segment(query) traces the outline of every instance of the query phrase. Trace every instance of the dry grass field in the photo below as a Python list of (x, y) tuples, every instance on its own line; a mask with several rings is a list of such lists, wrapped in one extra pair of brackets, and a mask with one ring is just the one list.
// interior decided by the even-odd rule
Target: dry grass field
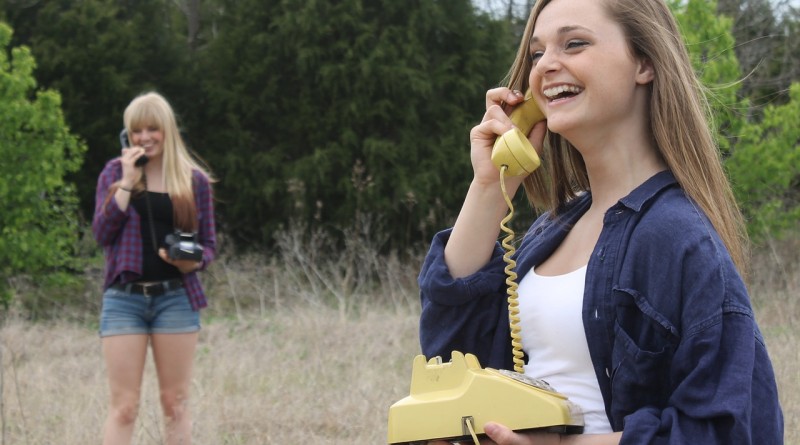
[[(226, 255), (205, 276), (213, 306), (205, 311), (196, 361), (191, 405), (194, 415), (194, 443), (201, 445), (244, 444), (385, 444), (388, 406), (408, 394), (411, 360), (419, 351), (417, 333), (418, 306), (415, 279), (419, 264), (370, 254), (372, 246), (357, 243), (340, 251), (330, 250), (331, 260), (320, 262), (305, 247), (311, 241), (289, 237), (279, 246), (281, 261), (267, 264), (257, 258)], [(107, 388), (94, 313), (70, 316), (68, 321), (27, 322), (18, 315), (6, 317), (0, 328), (0, 445), (97, 444), (106, 410)], [(784, 242), (758, 252), (754, 260), (753, 301), (777, 372), (786, 420), (786, 444), (800, 444), (800, 316), (798, 263), (800, 242)], [(149, 359), (135, 443), (141, 445), (163, 444), (154, 370)], [(87, 312), (95, 311), (97, 294), (87, 291)]]

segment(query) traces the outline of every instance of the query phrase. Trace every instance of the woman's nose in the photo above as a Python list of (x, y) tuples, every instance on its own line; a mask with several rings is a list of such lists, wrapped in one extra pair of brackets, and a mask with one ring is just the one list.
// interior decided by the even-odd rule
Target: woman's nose
[(555, 71), (559, 69), (561, 65), (556, 51), (552, 50), (545, 50), (540, 56), (534, 68), (540, 75), (544, 75), (551, 72)]

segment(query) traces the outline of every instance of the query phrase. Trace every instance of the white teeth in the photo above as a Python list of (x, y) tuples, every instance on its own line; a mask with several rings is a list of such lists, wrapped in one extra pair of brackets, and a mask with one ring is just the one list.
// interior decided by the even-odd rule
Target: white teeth
[(549, 88), (543, 91), (543, 94), (550, 99), (552, 99), (563, 93), (567, 92), (577, 94), (583, 91), (583, 89), (579, 87), (572, 85), (561, 85), (551, 88)]

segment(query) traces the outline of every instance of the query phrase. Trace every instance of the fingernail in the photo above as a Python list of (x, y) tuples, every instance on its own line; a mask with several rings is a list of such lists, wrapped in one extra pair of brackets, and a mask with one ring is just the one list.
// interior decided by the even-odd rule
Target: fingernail
[(513, 92), (516, 96), (521, 97), (523, 97), (523, 93), (522, 92), (518, 90), (514, 90)]
[(493, 423), (487, 423), (484, 427), (484, 432), (489, 435), (491, 436), (493, 434), (497, 431), (497, 425)]

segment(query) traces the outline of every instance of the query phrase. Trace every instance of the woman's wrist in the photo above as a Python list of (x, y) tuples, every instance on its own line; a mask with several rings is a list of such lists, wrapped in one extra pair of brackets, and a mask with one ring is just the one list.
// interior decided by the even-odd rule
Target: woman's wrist
[(132, 192), (134, 187), (134, 185), (132, 184), (127, 184), (120, 182), (118, 186), (119, 189), (128, 192)]

